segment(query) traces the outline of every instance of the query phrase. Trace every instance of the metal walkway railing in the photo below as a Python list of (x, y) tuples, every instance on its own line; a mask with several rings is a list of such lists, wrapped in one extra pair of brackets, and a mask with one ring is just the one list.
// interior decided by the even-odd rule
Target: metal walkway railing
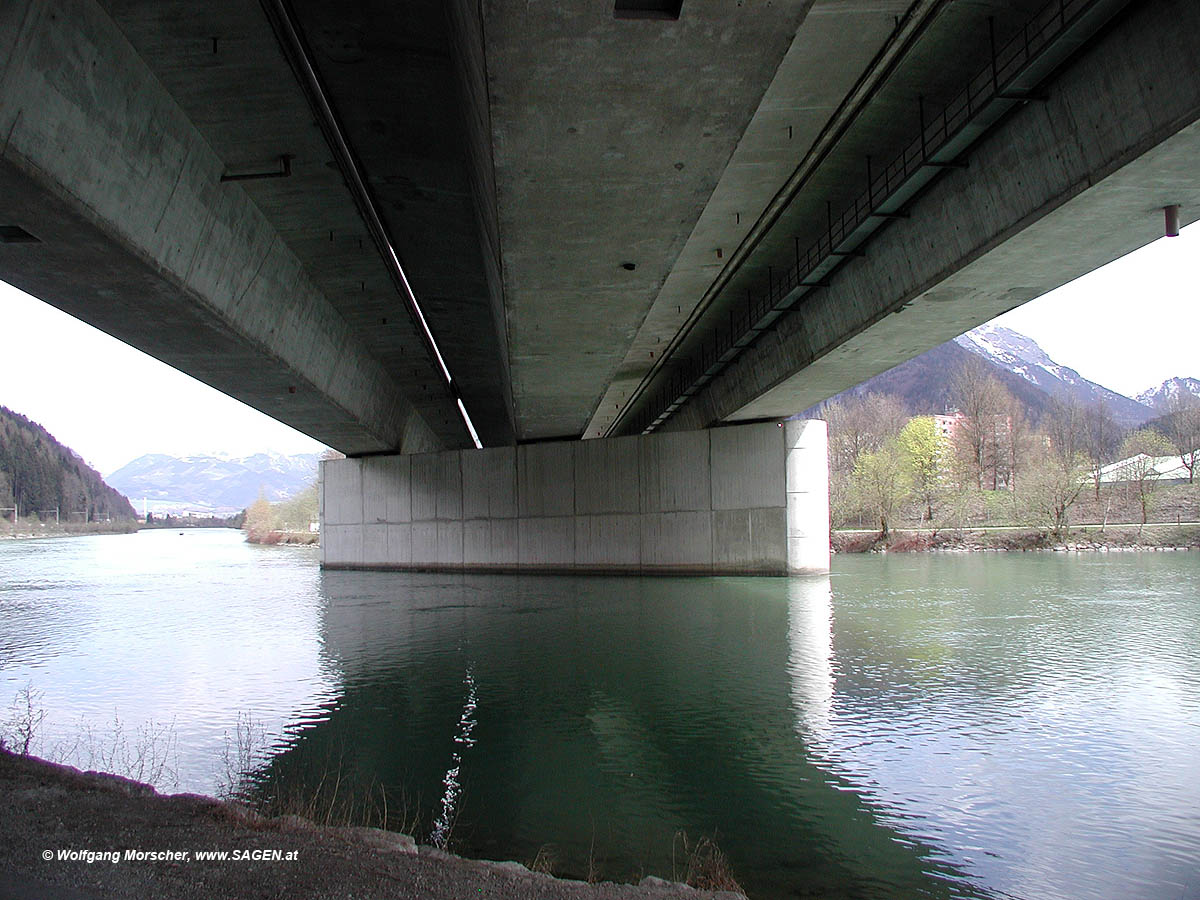
[(811, 292), (827, 286), (829, 276), (850, 257), (861, 255), (862, 245), (891, 220), (907, 218), (906, 208), (916, 195), (947, 169), (967, 167), (963, 159), (966, 150), (1014, 107), (1038, 99), (1036, 88), (1129, 1), (1125, 0), (1051, 0), (999, 49), (991, 32), (991, 59), (939, 113), (928, 119), (923, 101), (918, 105), (918, 135), (886, 167), (874, 172), (867, 157), (867, 189), (837, 218), (830, 211), (826, 233), (804, 252), (796, 239), (795, 259), (779, 273), (767, 266), (767, 288), (730, 315), (729, 321), (703, 342), (699, 352), (678, 364), (633, 419), (631, 428), (622, 427), (632, 402), (606, 432), (649, 433), (655, 430)]

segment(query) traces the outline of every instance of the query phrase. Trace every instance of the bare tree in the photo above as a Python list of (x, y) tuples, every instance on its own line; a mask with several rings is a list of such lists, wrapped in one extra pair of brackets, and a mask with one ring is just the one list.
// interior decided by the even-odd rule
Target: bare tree
[(1099, 398), (1084, 410), (1084, 449), (1091, 463), (1091, 471), (1097, 502), (1100, 497), (1101, 475), (1104, 465), (1111, 460), (1119, 448), (1121, 437), (1121, 430), (1115, 421), (1103, 397)]
[(885, 441), (899, 433), (908, 418), (902, 402), (894, 396), (870, 393), (863, 396), (853, 396), (830, 403), (822, 414), (828, 426), (830, 463), (833, 470), (852, 473), (861, 453), (878, 450)]
[(990, 372), (983, 361), (973, 357), (966, 361), (951, 378), (950, 390), (962, 419), (954, 432), (953, 439), (956, 455), (967, 477), (981, 489), (985, 486), (985, 478), (991, 472), (993, 484), (999, 480), (994, 466), (997, 447), (997, 418), (1004, 404), (1004, 388)]
[(1034, 436), (1022, 403), (1007, 388), (1002, 391), (1004, 430), (1001, 436), (1001, 446), (1004, 451), (1004, 481), (1009, 490), (1015, 493), (1018, 488), (1018, 472), (1023, 471), (1025, 460), (1034, 445)]
[(1156, 458), (1169, 455), (1173, 448), (1168, 439), (1159, 432), (1147, 427), (1130, 433), (1122, 443), (1120, 451), (1124, 464), (1117, 473), (1117, 477), (1136, 492), (1140, 506), (1142, 527), (1146, 524), (1153, 492), (1158, 486), (1159, 475), (1154, 464)]
[(1194, 483), (1196, 466), (1200, 459), (1200, 398), (1180, 390), (1168, 400), (1167, 414), (1162, 421), (1162, 430), (1180, 456), (1183, 464), (1189, 475), (1189, 483)]
[(1051, 446), (1032, 454), (1024, 484), (1022, 500), (1033, 519), (1048, 527), (1053, 536), (1060, 540), (1068, 534), (1070, 522), (1070, 512), (1084, 489), (1084, 474), (1087, 469), (1086, 459), (1081, 453), (1072, 458), (1063, 456)]
[(1069, 465), (1085, 451), (1086, 437), (1085, 409), (1077, 399), (1071, 397), (1064, 400), (1056, 398), (1051, 401), (1049, 410), (1044, 420), (1044, 428), (1049, 439), (1051, 450), (1064, 465)]

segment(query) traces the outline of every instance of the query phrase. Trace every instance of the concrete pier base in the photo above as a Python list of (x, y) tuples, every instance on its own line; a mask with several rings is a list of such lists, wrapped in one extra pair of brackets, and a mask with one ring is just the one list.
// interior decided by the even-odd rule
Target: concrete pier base
[(325, 461), (321, 473), (322, 564), (328, 568), (605, 573), (782, 574), (829, 571), (828, 488), (824, 422), (788, 422), (608, 439)]
[(826, 422), (819, 420), (791, 420), (785, 426), (787, 503), (787, 569), (789, 574), (815, 574), (828, 573), (830, 569), (828, 443)]

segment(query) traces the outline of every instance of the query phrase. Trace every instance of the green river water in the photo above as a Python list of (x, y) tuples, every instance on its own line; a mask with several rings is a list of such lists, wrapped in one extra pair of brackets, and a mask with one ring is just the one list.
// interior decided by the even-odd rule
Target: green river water
[(461, 854), (530, 862), (541, 852), (560, 874), (627, 879), (681, 874), (681, 835), (714, 837), (752, 898), (1200, 898), (1200, 553), (902, 555), (836, 558), (829, 578), (587, 578), (321, 572), (311, 549), (249, 547), (237, 532), (212, 530), (0, 543), (0, 701), (31, 685), (48, 714), (36, 750), (81, 765), (118, 720), (124, 735), (170, 734), (172, 788), (212, 792), (218, 788), (239, 720), (262, 730), (251, 785), (303, 784), (335, 770), (344, 791), (386, 791), (390, 809), (415, 820), (419, 840), (443, 840)]

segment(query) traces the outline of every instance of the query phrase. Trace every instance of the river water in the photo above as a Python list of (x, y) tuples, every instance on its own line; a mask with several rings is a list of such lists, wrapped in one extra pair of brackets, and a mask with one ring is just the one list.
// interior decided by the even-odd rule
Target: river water
[(167, 788), (209, 792), (219, 789), (249, 731), (254, 788), (335, 773), (341, 791), (380, 792), (425, 841), (445, 838), (458, 853), (529, 862), (540, 854), (562, 875), (622, 878), (682, 875), (682, 836), (715, 838), (751, 898), (1200, 898), (1200, 553), (838, 556), (831, 578), (584, 578), (321, 572), (312, 549), (246, 546), (237, 532), (209, 530), (0, 543), (0, 702), (32, 689), (35, 709), (46, 710), (33, 749), (78, 764), (159, 760)]

